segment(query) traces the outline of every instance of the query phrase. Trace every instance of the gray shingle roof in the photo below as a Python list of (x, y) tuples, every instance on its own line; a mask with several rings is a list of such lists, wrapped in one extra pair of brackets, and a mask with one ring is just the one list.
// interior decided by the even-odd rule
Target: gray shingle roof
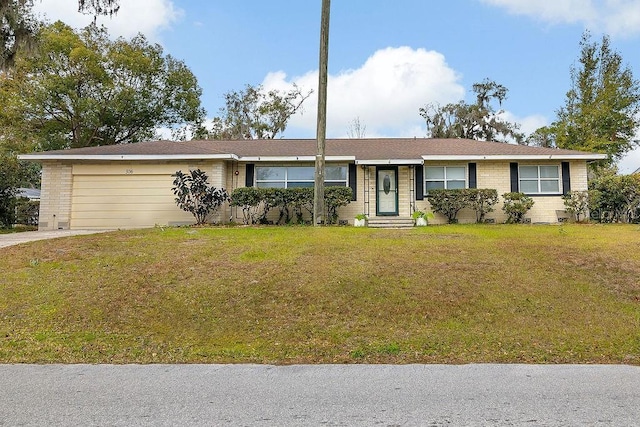
[[(326, 139), (326, 156), (350, 156), (357, 160), (383, 160), (390, 159), (419, 160), (433, 156), (453, 156), (461, 158), (481, 158), (485, 156), (496, 157), (551, 156), (556, 159), (564, 157), (569, 158), (579, 156), (590, 159), (603, 158), (601, 154), (551, 148), (525, 146), (512, 144), (461, 139), (399, 138), (378, 138), (374, 139)], [(94, 158), (119, 156), (130, 157), (158, 156), (177, 157), (183, 156), (234, 155), (240, 159), (248, 157), (276, 157), (315, 156), (317, 151), (315, 139), (278, 139), (274, 140), (196, 140), (184, 142), (157, 141), (44, 152), (22, 156), (26, 159), (38, 160), (56, 158)]]

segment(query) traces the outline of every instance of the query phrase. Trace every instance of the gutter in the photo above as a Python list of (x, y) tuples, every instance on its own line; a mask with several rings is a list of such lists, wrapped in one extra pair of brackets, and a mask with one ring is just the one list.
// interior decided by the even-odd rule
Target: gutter
[(33, 161), (56, 160), (77, 160), (100, 161), (133, 161), (156, 160), (239, 160), (238, 156), (234, 154), (186, 154), (164, 155), (143, 155), (135, 154), (113, 155), (59, 154), (55, 155), (42, 153), (44, 154), (23, 154), (18, 156), (19, 159)]

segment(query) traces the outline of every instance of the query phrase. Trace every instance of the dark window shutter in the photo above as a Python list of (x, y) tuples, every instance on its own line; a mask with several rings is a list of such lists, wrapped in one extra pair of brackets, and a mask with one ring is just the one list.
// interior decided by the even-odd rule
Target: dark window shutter
[(512, 162), (514, 163), (510, 163), (510, 176), (511, 192), (519, 192), (519, 180), (518, 163)]
[(354, 162), (354, 164), (349, 164), (349, 169), (348, 173), (349, 185), (352, 190), (352, 201), (356, 201), (357, 199), (357, 166)]
[(253, 187), (254, 183), (255, 164), (246, 164), (245, 187)]
[(563, 193), (566, 194), (571, 191), (570, 167), (570, 162), (562, 162), (562, 177)]
[(475, 163), (469, 163), (468, 166), (468, 187), (471, 188), (477, 188), (477, 164)]
[(415, 186), (416, 200), (424, 200), (424, 168), (421, 164), (414, 167), (415, 171)]

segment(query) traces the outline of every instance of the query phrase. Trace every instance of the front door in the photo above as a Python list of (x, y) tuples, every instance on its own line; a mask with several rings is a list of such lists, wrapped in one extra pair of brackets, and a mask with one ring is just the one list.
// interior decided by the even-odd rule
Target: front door
[(377, 216), (398, 216), (398, 187), (397, 183), (398, 171), (397, 167), (379, 167), (377, 170)]

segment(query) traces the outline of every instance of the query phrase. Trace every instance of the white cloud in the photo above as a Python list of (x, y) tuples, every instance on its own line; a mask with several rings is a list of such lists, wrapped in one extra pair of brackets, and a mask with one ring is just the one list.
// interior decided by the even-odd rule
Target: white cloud
[(480, 0), (481, 2), (506, 9), (509, 13), (530, 16), (550, 23), (581, 23), (588, 28), (604, 32), (616, 36), (628, 36), (640, 33), (640, 3), (636, 0), (557, 0), (551, 1), (529, 0)]
[[(150, 40), (155, 42), (159, 41), (159, 33), (181, 19), (184, 12), (175, 6), (171, 0), (154, 0), (134, 1), (128, 0), (122, 2), (118, 14), (111, 17), (101, 16), (97, 18), (97, 24), (103, 24), (108, 28), (111, 35), (115, 37), (122, 36), (129, 39), (139, 33), (143, 34)], [(75, 28), (85, 27), (93, 21), (93, 16), (85, 15), (78, 12), (78, 0), (42, 0), (34, 2), (34, 9), (36, 13), (43, 15), (51, 22), (60, 20)]]
[[(425, 136), (424, 120), (419, 116), (419, 108), (430, 102), (446, 103), (458, 101), (464, 97), (464, 89), (458, 82), (460, 75), (448, 66), (443, 55), (437, 52), (405, 47), (389, 48), (376, 51), (360, 68), (345, 70), (335, 75), (330, 75), (328, 80), (327, 121), (327, 136), (332, 137), (346, 136), (353, 120), (358, 117), (362, 126), (366, 126), (366, 137), (385, 136)], [(269, 73), (262, 82), (265, 89), (287, 90), (295, 83), (304, 90), (314, 89), (314, 94), (304, 103), (305, 111), (292, 117), (286, 136), (293, 137), (292, 133), (297, 130), (306, 137), (314, 137), (316, 125), (318, 70), (288, 80), (284, 72)]]
[(529, 135), (541, 127), (546, 126), (550, 124), (549, 120), (544, 116), (537, 114), (532, 115), (524, 117), (519, 117), (508, 111), (504, 111), (500, 116), (502, 119), (511, 123), (516, 123), (520, 125), (519, 131), (527, 136)]

